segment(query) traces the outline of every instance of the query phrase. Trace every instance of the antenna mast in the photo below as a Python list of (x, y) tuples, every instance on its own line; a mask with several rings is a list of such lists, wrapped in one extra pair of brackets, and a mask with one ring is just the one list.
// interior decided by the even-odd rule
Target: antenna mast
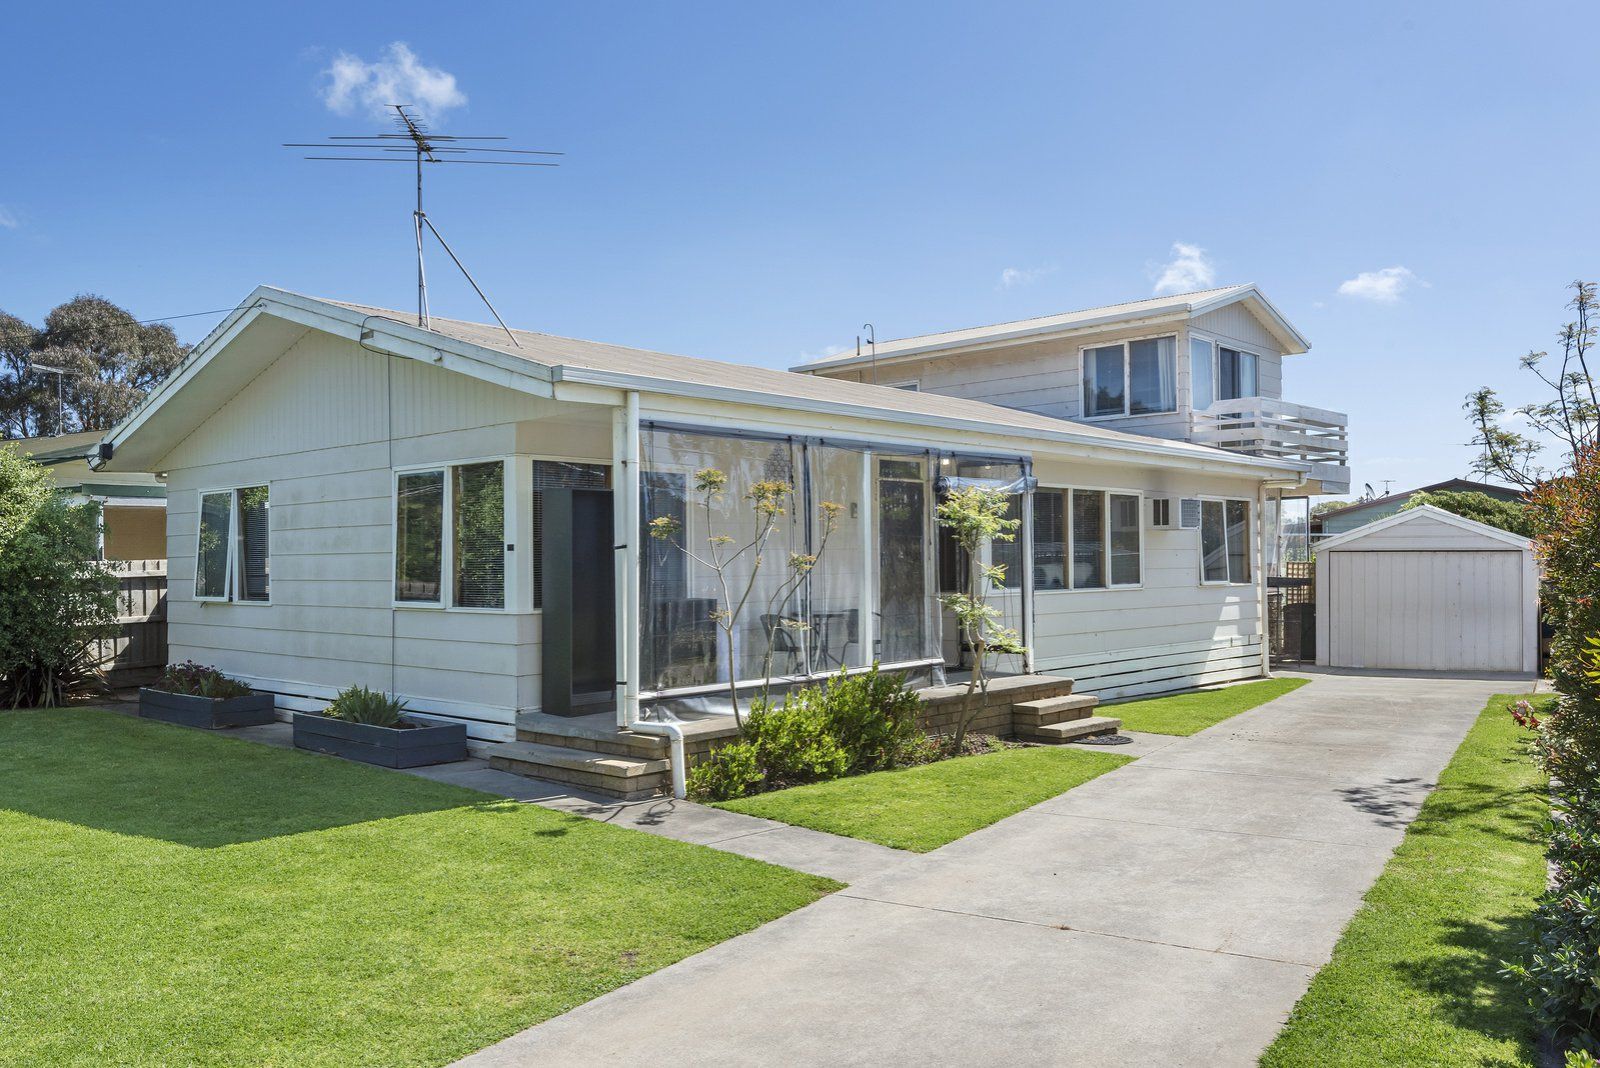
[(411, 163), (403, 154), (413, 155), (416, 178), (416, 205), (412, 214), (417, 264), (417, 316), (419, 328), (430, 327), (424, 254), (424, 230), (432, 234), (490, 311), (513, 345), (519, 345), (515, 336), (423, 209), (423, 164), (464, 164), (554, 167), (560, 164), (547, 161), (508, 161), (477, 158), (486, 153), (525, 155), (560, 156), (561, 152), (466, 145), (464, 142), (508, 140), (502, 136), (464, 136), (431, 134), (426, 125), (406, 110), (410, 104), (391, 104), (396, 113), (396, 132), (376, 135), (333, 136), (326, 139), (329, 143), (285, 143), (284, 147), (314, 148), (363, 153), (388, 153), (392, 155), (306, 155), (307, 160)]

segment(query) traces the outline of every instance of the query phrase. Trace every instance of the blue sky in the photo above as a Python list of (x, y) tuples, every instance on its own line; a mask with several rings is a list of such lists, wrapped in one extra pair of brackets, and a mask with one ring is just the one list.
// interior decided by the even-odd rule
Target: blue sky
[[(1350, 412), (1355, 481), (1403, 487), (1467, 473), (1462, 395), (1488, 383), (1519, 399), (1532, 390), (1516, 356), (1552, 343), (1570, 279), (1599, 275), (1595, 56), (1600, 9), (1554, 4), (536, 4), (259, 5), (237, 16), (224, 5), (18, 5), (9, 17), (7, 90), (9, 147), (0, 164), (0, 307), (33, 320), (76, 292), (98, 292), (149, 318), (230, 307), (258, 283), (406, 308), (414, 299), (407, 168), (308, 163), (278, 143), (378, 129), (358, 83), (388, 76), (434, 106), (442, 132), (507, 134), (518, 143), (568, 152), (561, 169), (437, 168), (429, 174), (431, 214), (515, 326), (778, 367), (849, 343), (867, 319), (885, 339), (1149, 296), (1169, 262), (1221, 283), (1256, 281), (1315, 344), (1286, 368), (1287, 398)], [(436, 313), (481, 320), (487, 315), (435, 254), (430, 288)], [(193, 341), (215, 320), (200, 316), (173, 324)], [(420, 82), (396, 58), (399, 41), (428, 73)], [(341, 53), (350, 91), (329, 99)]]

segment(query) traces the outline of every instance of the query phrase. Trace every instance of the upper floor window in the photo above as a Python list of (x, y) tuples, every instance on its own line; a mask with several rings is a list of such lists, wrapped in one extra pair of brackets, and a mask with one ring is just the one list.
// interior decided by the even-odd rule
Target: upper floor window
[(1190, 336), (1190, 350), (1192, 407), (1197, 410), (1204, 409), (1219, 400), (1230, 400), (1259, 395), (1259, 356), (1255, 353), (1219, 345), (1206, 338)]
[(268, 487), (264, 485), (227, 490), (201, 492), (194, 595), (197, 600), (267, 603), (269, 599), (269, 574)]
[(1176, 339), (1171, 336), (1137, 340), (1087, 348), (1082, 353), (1083, 409), (1086, 418), (1176, 411)]
[(395, 523), (395, 602), (446, 607), (503, 609), (505, 605), (505, 509), (504, 462), (497, 460), (399, 473), (396, 478)]

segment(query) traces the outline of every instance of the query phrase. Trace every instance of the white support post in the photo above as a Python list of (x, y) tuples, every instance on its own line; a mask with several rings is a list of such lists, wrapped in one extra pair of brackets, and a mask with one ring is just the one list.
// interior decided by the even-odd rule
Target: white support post
[(1022, 572), (1020, 579), (1021, 603), (1021, 635), (1024, 649), (1022, 666), (1025, 674), (1033, 674), (1035, 661), (1033, 645), (1034, 626), (1033, 537), (1033, 516), (1034, 494), (1030, 489), (1022, 494), (1019, 565)]
[(1259, 617), (1258, 626), (1261, 639), (1261, 674), (1263, 678), (1271, 678), (1270, 634), (1266, 540), (1266, 516), (1267, 486), (1263, 481), (1258, 489), (1257, 514), (1257, 574)]
[(627, 618), (627, 558), (625, 546), (628, 540), (627, 521), (627, 508), (623, 501), (627, 455), (626, 408), (612, 408), (613, 558), (614, 619), (615, 623), (615, 715), (619, 726), (627, 726), (628, 633)]
[(628, 524), (625, 540), (626, 571), (625, 582), (627, 601), (626, 630), (628, 653), (626, 668), (626, 707), (627, 723), (633, 723), (638, 719), (640, 686), (642, 629), (640, 576), (641, 570), (641, 547), (639, 543), (642, 520), (640, 401), (638, 391), (631, 391), (627, 394), (625, 435), (626, 445), (626, 504), (624, 509)]
[(876, 639), (874, 607), (874, 582), (875, 566), (874, 541), (875, 509), (872, 472), (873, 454), (869, 451), (862, 453), (862, 474), (860, 488), (860, 517), (862, 560), (860, 589), (858, 595), (859, 616), (858, 633), (865, 662), (870, 665), (874, 660), (873, 652)]

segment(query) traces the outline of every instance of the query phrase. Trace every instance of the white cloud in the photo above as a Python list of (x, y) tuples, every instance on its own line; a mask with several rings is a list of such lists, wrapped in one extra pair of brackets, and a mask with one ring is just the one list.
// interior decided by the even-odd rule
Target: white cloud
[(435, 122), (448, 110), (465, 104), (468, 96), (458, 88), (455, 76), (439, 68), (425, 66), (405, 42), (393, 42), (384, 49), (381, 57), (371, 63), (347, 52), (338, 53), (323, 74), (326, 80), (321, 97), (329, 110), (346, 115), (362, 110), (377, 118), (392, 115), (390, 104), (413, 104), (418, 118)]
[(820, 360), (846, 352), (848, 347), (840, 345), (830, 345), (818, 351), (812, 352), (804, 351), (800, 353), (799, 362), (808, 363)]
[(20, 227), (21, 221), (17, 214), (6, 205), (0, 203), (0, 228), (14, 230)]
[(1392, 266), (1373, 271), (1362, 272), (1340, 284), (1337, 291), (1340, 295), (1390, 304), (1398, 302), (1405, 290), (1414, 285), (1427, 287), (1428, 283), (1424, 282), (1411, 270), (1403, 266)]
[(1054, 271), (1056, 267), (1047, 267), (1023, 268), (1008, 267), (1003, 269), (996, 284), (996, 290), (1007, 290), (1032, 284), (1040, 278)]
[(1159, 267), (1159, 272), (1153, 292), (1157, 294), (1177, 293), (1208, 288), (1215, 284), (1215, 267), (1207, 257), (1204, 249), (1194, 244), (1175, 242), (1172, 246), (1172, 259)]

